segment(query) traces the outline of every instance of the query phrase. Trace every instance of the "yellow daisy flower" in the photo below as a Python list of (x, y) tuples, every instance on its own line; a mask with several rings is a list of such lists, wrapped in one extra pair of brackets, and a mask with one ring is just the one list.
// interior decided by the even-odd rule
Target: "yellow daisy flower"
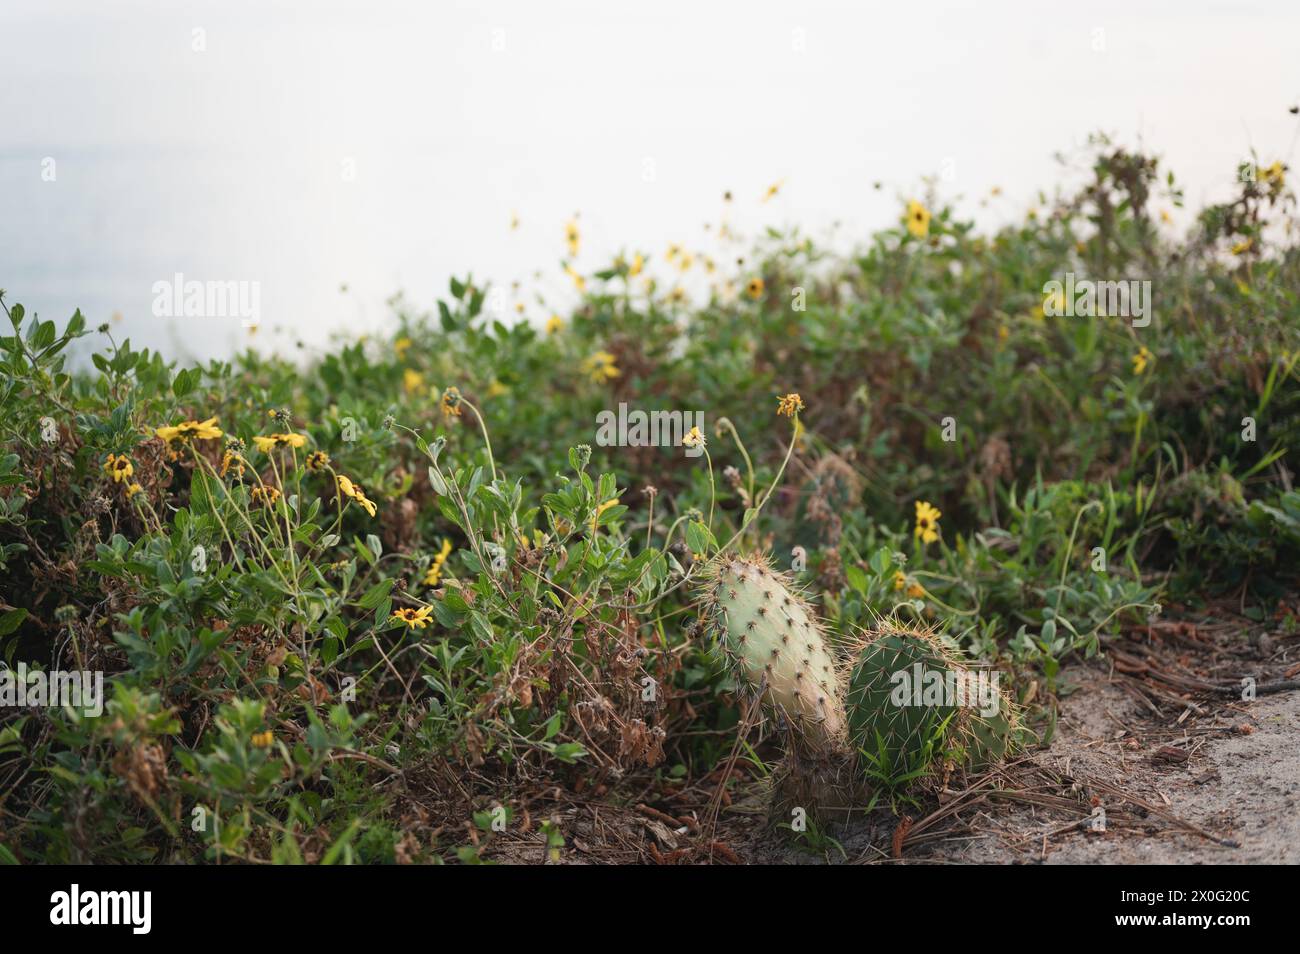
[(401, 622), (411, 629), (423, 629), (429, 624), (432, 613), (431, 607), (422, 607), (418, 609), (408, 608), (400, 608), (393, 611), (390, 618)]
[(112, 477), (114, 483), (120, 483), (131, 477), (134, 471), (132, 461), (125, 455), (117, 455), (109, 454), (102, 468)]
[(799, 394), (795, 393), (790, 393), (783, 396), (779, 397), (779, 404), (777, 412), (780, 416), (792, 417), (800, 411), (804, 409), (805, 406)]
[(576, 290), (580, 293), (586, 292), (586, 279), (569, 265), (565, 264), (564, 269), (566, 273), (570, 277), (574, 284)]
[(918, 201), (913, 200), (908, 202), (906, 217), (908, 230), (915, 238), (924, 239), (928, 234), (931, 215), (930, 211)]
[(764, 280), (759, 277), (754, 277), (749, 280), (747, 284), (747, 293), (751, 299), (756, 301), (762, 298), (764, 292), (765, 286)]
[(277, 447), (286, 446), (296, 448), (304, 446), (306, 439), (305, 435), (294, 433), (277, 433), (265, 436), (256, 436), (252, 439), (259, 450), (268, 454)]
[(281, 493), (279, 489), (273, 486), (265, 485), (260, 485), (253, 487), (250, 496), (250, 500), (254, 503), (258, 503), (269, 506), (275, 503), (279, 500)]
[(361, 487), (357, 486), (346, 475), (337, 475), (336, 480), (339, 491), (345, 496), (357, 502), (367, 513), (370, 517), (374, 517), (376, 513), (376, 505), (366, 497)]
[(453, 549), (450, 541), (444, 537), (439, 553), (435, 554), (424, 578), (424, 585), (431, 587), (437, 586), (440, 581), (446, 561)]
[(223, 478), (233, 469), (237, 478), (242, 478), (245, 471), (245, 467), (244, 462), (241, 456), (233, 450), (227, 449), (223, 454), (219, 474)]
[(1142, 375), (1153, 360), (1154, 356), (1146, 346), (1141, 346), (1138, 352), (1131, 357), (1133, 368), (1133, 373), (1136, 375)]
[(621, 372), (616, 365), (616, 358), (612, 353), (602, 350), (594, 353), (583, 362), (583, 370), (595, 383), (602, 384), (619, 376)]
[(178, 425), (160, 427), (155, 430), (155, 434), (169, 444), (178, 440), (185, 442), (196, 440), (214, 439), (223, 436), (223, 432), (217, 427), (217, 418), (213, 417), (201, 422), (192, 420), (184, 422)]
[(553, 315), (546, 321), (546, 330), (548, 335), (554, 335), (564, 328), (564, 324), (563, 319), (558, 315)]
[(915, 526), (914, 535), (921, 539), (923, 543), (928, 544), (939, 539), (938, 524), (941, 512), (926, 501), (916, 501), (915, 506)]

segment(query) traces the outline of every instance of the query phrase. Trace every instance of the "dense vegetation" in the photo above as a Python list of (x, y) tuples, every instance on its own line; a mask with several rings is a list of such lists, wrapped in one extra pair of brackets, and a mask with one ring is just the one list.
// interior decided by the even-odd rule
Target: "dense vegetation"
[[(1180, 194), (1155, 161), (1099, 141), (1089, 184), (990, 236), (931, 196), (911, 202), (902, 221), (849, 255), (776, 231), (745, 245), (717, 222), (711, 252), (628, 253), (597, 271), (585, 264), (575, 222), (563, 266), (581, 301), (563, 317), (520, 297), (520, 311), (550, 320), (506, 323), (491, 313), (492, 288), (457, 280), (431, 315), (397, 299), (393, 338), (349, 342), (307, 369), (253, 353), (188, 369), (89, 329), (79, 314), (60, 328), (1, 296), (14, 333), (0, 340), (0, 651), (9, 666), (106, 672), (106, 711), (94, 718), (73, 707), (0, 707), (0, 859), (8, 861), (422, 861), (491, 858), (494, 812), (515, 822), (518, 792), (546, 785), (617, 798), (702, 777), (735, 747), (737, 687), (697, 626), (693, 584), (716, 553), (766, 552), (803, 582), (831, 630), (845, 635), (889, 615), (932, 624), (963, 652), (1008, 672), (1029, 729), (1049, 739), (1062, 658), (1104, 650), (1107, 636), (1160, 612), (1229, 594), (1249, 614), (1268, 614), (1296, 584), (1300, 497), (1290, 486), (1300, 437), (1300, 275), (1285, 168), (1246, 163), (1235, 200), (1202, 211), (1185, 235), (1163, 219)], [(1043, 285), (1068, 274), (1106, 280), (1150, 279), (1154, 317), (1147, 326), (1122, 316), (1056, 317)], [(632, 409), (704, 412), (694, 448), (600, 446), (596, 416), (623, 403)], [(566, 832), (541, 819), (532, 822), (558, 850)], [(69, 372), (64, 361), (80, 347), (94, 366)]]

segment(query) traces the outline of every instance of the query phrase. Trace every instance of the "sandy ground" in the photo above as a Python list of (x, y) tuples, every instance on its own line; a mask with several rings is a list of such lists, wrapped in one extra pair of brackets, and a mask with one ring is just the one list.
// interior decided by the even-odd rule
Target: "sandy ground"
[[(1236, 686), (1244, 674), (1262, 685), (1293, 685), (1300, 672), (1300, 639), (1222, 615), (1143, 628), (1108, 640), (1105, 656), (1068, 665), (1058, 680), (1059, 718), (1054, 738), (983, 777), (950, 779), (946, 788), (892, 807), (880, 807), (827, 830), (835, 842), (801, 843), (769, 823), (763, 785), (741, 773), (730, 781), (716, 826), (709, 823), (717, 778), (698, 779), (683, 790), (642, 790), (632, 799), (563, 801), (557, 816), (567, 837), (562, 863), (1139, 864), (1300, 863), (1300, 690), (1267, 691), (1248, 701), (1215, 687)], [(496, 859), (535, 864), (543, 856), (535, 833), (497, 847)]]
[[(1058, 832), (1069, 820), (1060, 813), (1023, 805), (980, 819), (983, 830), (969, 839), (942, 843), (933, 853), (919, 852), (918, 859), (987, 863), (1028, 862), (1083, 864), (1177, 863), (1181, 864), (1300, 863), (1300, 693), (1279, 693), (1221, 710), (1187, 730), (1176, 722), (1180, 713), (1165, 713), (1163, 719), (1141, 709), (1137, 701), (1101, 675), (1069, 672), (1083, 677), (1079, 690), (1063, 703), (1060, 738), (1033, 759), (1044, 772), (1073, 780), (1109, 814), (1121, 813), (1120, 824), (1109, 819), (1105, 831), (1079, 830)], [(1223, 841), (1219, 842), (1183, 827), (1090, 784), (1100, 779)], [(1161, 754), (1166, 747), (1188, 752), (1186, 761), (1176, 762)]]
[(1235, 685), (1248, 674), (1260, 685), (1293, 680), (1300, 669), (1300, 640), (1221, 618), (1162, 624), (1160, 630), (1138, 630), (1110, 643), (1106, 657), (1072, 664), (1061, 673), (1059, 723), (1052, 741), (986, 777), (966, 780), (896, 812), (884, 808), (830, 831), (841, 847), (791, 850), (789, 838), (761, 828), (744, 853), (747, 860), (769, 863), (829, 862), (868, 863), (1223, 864), (1300, 863), (1300, 690), (1259, 694), (1252, 700), (1196, 688), (1197, 684)]

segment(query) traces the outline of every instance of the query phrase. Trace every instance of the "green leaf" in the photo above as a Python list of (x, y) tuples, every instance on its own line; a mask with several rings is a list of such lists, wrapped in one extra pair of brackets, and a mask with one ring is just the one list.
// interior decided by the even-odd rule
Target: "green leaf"
[(34, 333), (29, 334), (32, 350), (40, 351), (48, 347), (55, 341), (56, 331), (53, 321), (38, 322), (34, 327)]
[(554, 756), (562, 762), (570, 764), (587, 755), (586, 749), (580, 743), (563, 743), (556, 746), (553, 752)]
[(543, 741), (548, 741), (557, 735), (561, 727), (562, 713), (556, 712), (547, 722), (544, 733)]
[(686, 538), (687, 544), (692, 553), (707, 555), (717, 547), (716, 541), (708, 527), (702, 521), (692, 521), (686, 526)]
[(866, 595), (869, 585), (868, 577), (859, 567), (852, 565), (845, 566), (845, 573), (846, 579), (850, 587), (862, 594)]
[(0, 637), (7, 636), (14, 632), (21, 623), (26, 619), (29, 614), (28, 610), (24, 608), (17, 608), (0, 615)]
[(390, 578), (379, 581), (371, 586), (358, 602), (357, 605), (362, 608), (368, 610), (376, 609), (389, 595), (395, 580)]

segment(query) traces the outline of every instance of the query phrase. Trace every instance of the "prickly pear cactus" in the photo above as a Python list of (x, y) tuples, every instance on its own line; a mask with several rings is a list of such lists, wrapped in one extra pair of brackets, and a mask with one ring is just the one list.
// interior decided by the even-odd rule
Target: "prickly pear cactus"
[(843, 821), (870, 802), (870, 793), (851, 753), (841, 740), (831, 745), (806, 743), (802, 737), (793, 734), (787, 741), (784, 757), (774, 766), (769, 779), (769, 819), (775, 824), (796, 822), (801, 817), (810, 817), (821, 823)]
[(842, 747), (846, 724), (835, 660), (811, 608), (792, 590), (788, 577), (773, 571), (765, 559), (721, 557), (707, 569), (700, 606), (707, 628), (726, 653), (739, 679), (758, 689), (768, 707), (784, 714), (806, 743), (831, 748)]
[(920, 632), (891, 631), (879, 634), (860, 648), (850, 674), (846, 695), (848, 730), (851, 744), (861, 753), (868, 775), (888, 784), (898, 783), (926, 770), (943, 751), (948, 728), (958, 714), (956, 705), (936, 704), (933, 695), (928, 705), (924, 695), (924, 679), (929, 672), (947, 674), (956, 666), (939, 642)]
[(997, 713), (990, 715), (975, 712), (960, 727), (966, 765), (974, 771), (983, 771), (999, 763), (1021, 745), (1022, 728), (1015, 707), (1003, 689), (999, 694), (999, 708)]
[(870, 779), (891, 786), (914, 782), (959, 764), (979, 771), (999, 762), (1013, 747), (1019, 730), (1015, 711), (1006, 693), (961, 665), (956, 655), (930, 633), (892, 625), (860, 645), (853, 662), (845, 695), (849, 742), (859, 754), (861, 767)]

